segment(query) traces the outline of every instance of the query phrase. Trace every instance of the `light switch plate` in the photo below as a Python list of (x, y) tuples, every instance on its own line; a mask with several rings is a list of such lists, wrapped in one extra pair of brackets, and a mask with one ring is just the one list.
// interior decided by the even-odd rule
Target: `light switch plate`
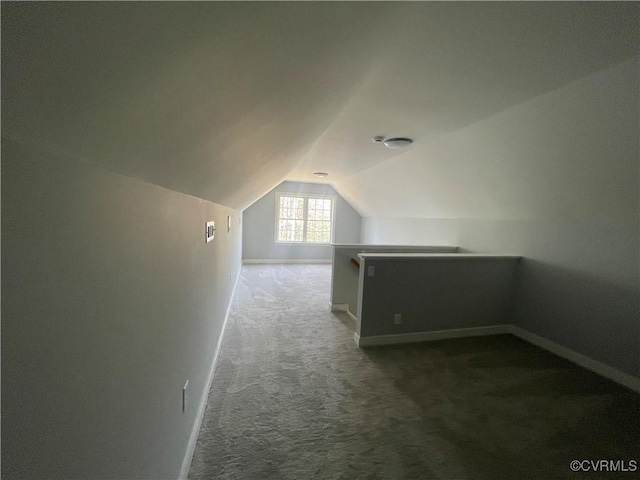
[(206, 243), (208, 243), (214, 239), (215, 235), (216, 228), (215, 227), (215, 221), (211, 221), (206, 223), (205, 228), (205, 239)]
[(187, 405), (188, 401), (188, 391), (189, 381), (187, 380), (183, 388), (182, 393), (182, 412), (184, 413), (186, 410)]

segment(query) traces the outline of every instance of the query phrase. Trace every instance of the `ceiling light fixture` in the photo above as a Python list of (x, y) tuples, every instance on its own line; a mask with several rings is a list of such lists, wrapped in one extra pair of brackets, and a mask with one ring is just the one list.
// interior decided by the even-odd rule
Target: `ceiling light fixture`
[(385, 139), (385, 136), (374, 136), (371, 140), (375, 143), (382, 143), (386, 146), (391, 149), (401, 149), (405, 148), (409, 146), (413, 143), (412, 139), (404, 137), (397, 137)]
[(400, 137), (393, 138), (387, 139), (383, 142), (385, 146), (391, 149), (401, 149), (406, 148), (412, 144), (413, 140), (409, 138)]
[(314, 172), (313, 175), (320, 178), (324, 178), (328, 176), (330, 174), (326, 172), (322, 172), (318, 171), (320, 172)]

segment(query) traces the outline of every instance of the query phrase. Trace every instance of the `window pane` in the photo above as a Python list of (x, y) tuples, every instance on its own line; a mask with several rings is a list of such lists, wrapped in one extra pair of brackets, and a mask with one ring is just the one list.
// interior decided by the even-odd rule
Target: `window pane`
[(306, 241), (312, 243), (329, 243), (331, 239), (332, 204), (332, 199), (318, 198), (309, 198), (307, 210), (307, 230)]
[(280, 197), (279, 214), (279, 218), (298, 219), (303, 220), (303, 211), (304, 199), (299, 197), (288, 197), (283, 196)]
[(298, 220), (280, 219), (278, 225), (278, 241), (283, 241), (287, 242), (294, 241), (303, 241), (303, 227), (304, 221)]
[(307, 224), (307, 241), (315, 243), (326, 243), (330, 242), (331, 234), (331, 227), (330, 222), (318, 221), (313, 221), (309, 220)]
[(311, 220), (321, 220), (323, 216), (323, 211), (321, 210), (313, 209), (309, 208), (308, 215), (308, 219)]
[(277, 235), (277, 240), (285, 242), (300, 242), (304, 241), (303, 237), (304, 227), (304, 197), (283, 196), (279, 196), (278, 222), (277, 226), (278, 230)]

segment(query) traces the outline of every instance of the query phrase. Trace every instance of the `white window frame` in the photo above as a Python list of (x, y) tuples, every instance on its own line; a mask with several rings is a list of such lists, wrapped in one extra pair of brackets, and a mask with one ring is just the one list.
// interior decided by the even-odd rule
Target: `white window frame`
[[(285, 244), (290, 245), (313, 246), (325, 246), (334, 243), (335, 233), (335, 217), (336, 203), (337, 195), (312, 194), (308, 193), (288, 192), (276, 192), (275, 199), (275, 204), (274, 215), (275, 219), (274, 226), (274, 243), (282, 245)], [(279, 223), (280, 197), (291, 197), (304, 198), (303, 216), (303, 241), (279, 241)], [(331, 233), (329, 242), (310, 242), (306, 240), (308, 215), (308, 199), (328, 199), (332, 200), (331, 205)]]

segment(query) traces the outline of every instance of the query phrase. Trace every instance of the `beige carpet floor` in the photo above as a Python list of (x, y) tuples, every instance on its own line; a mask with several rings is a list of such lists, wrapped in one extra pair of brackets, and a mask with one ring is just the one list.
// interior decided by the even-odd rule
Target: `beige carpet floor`
[(640, 469), (640, 396), (592, 373), (510, 335), (451, 340), (407, 345), (358, 349), (352, 341), (353, 325), (348, 317), (329, 313), (330, 266), (320, 265), (243, 266), (189, 477), (193, 480), (230, 479), (487, 479), (638, 478), (638, 472), (571, 472), (571, 460), (606, 460), (636, 461)]

